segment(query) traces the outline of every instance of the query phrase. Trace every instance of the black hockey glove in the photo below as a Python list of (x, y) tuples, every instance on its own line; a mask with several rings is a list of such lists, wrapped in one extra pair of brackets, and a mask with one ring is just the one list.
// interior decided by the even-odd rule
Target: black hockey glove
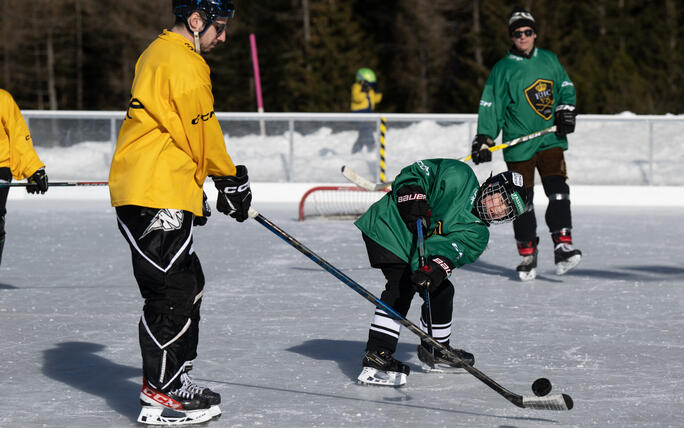
[(555, 114), (556, 136), (559, 138), (565, 138), (566, 135), (575, 132), (576, 116), (575, 106), (566, 104), (561, 104), (556, 107)]
[(44, 167), (42, 167), (37, 170), (29, 177), (28, 182), (26, 189), (28, 193), (34, 194), (38, 193), (43, 194), (47, 191), (49, 186), (48, 181), (48, 176), (46, 175)]
[(195, 216), (193, 220), (193, 226), (203, 226), (207, 223), (209, 215), (211, 217), (211, 210), (206, 193), (203, 191), (203, 208), (202, 206), (203, 216)]
[(236, 165), (236, 175), (232, 176), (212, 177), (216, 187), (219, 192), (217, 202), (217, 210), (236, 219), (239, 223), (248, 218), (248, 213), (251, 203), (252, 196), (246, 166), (242, 165)]
[(492, 153), (488, 149), (494, 146), (493, 140), (487, 136), (482, 134), (477, 134), (474, 139), (472, 143), (471, 156), (473, 161), (476, 165), (480, 163), (492, 161)]
[(413, 234), (417, 234), (417, 228), (416, 224), (418, 219), (423, 219), (424, 233), (428, 230), (430, 223), (430, 207), (427, 201), (425, 192), (419, 185), (406, 185), (397, 190), (397, 208), (402, 219), (406, 224), (408, 228)]
[(424, 267), (413, 272), (411, 276), (411, 279), (413, 287), (416, 291), (421, 293), (426, 290), (431, 291), (440, 285), (445, 279), (449, 277), (455, 266), (448, 258), (441, 256), (432, 256)]

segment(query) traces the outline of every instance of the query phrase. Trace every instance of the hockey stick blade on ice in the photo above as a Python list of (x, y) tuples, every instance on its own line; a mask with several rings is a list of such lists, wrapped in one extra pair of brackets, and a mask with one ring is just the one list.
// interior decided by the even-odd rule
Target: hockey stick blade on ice
[(378, 191), (386, 188), (391, 186), (392, 182), (382, 183), (374, 183), (358, 174), (351, 168), (347, 166), (342, 166), (341, 170), (344, 177), (352, 183), (368, 191)]
[(461, 363), (464, 369), (499, 394), (518, 407), (542, 410), (552, 410), (563, 411), (573, 409), (573, 400), (568, 394), (553, 394), (541, 397), (533, 396), (523, 396), (512, 392), (497, 383), (479, 370), (463, 361), (458, 355), (425, 333), (421, 329), (341, 271), (316, 254), (286, 232), (263, 216), (253, 208), (249, 208), (249, 216), (279, 237), (358, 293), (367, 300), (383, 310), (398, 322), (426, 342), (433, 346), (433, 348), (442, 352), (453, 362)]
[[(109, 182), (105, 181), (65, 181), (63, 182), (50, 182), (48, 183), (50, 187), (55, 187), (88, 186), (107, 186)], [(6, 182), (0, 182), (0, 188), (15, 187), (26, 187), (32, 184), (27, 182), (16, 182), (12, 183)]]

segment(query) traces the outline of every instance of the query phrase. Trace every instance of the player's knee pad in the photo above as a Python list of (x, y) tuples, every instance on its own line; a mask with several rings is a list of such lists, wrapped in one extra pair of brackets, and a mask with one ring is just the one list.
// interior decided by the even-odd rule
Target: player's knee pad
[(557, 200), (569, 200), (569, 187), (566, 181), (565, 177), (558, 175), (553, 175), (542, 178), (542, 183), (545, 193), (550, 201)]

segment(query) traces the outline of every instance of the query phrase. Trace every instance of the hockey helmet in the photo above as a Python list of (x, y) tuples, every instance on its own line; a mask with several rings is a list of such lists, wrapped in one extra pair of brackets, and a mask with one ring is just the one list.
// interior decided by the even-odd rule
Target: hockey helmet
[(213, 23), (218, 17), (229, 18), (233, 18), (235, 14), (235, 7), (232, 0), (173, 0), (173, 12), (176, 17), (187, 23), (187, 18), (195, 11), (199, 11), (208, 24)]
[(361, 68), (357, 71), (356, 75), (356, 79), (355, 77), (356, 82), (360, 82), (365, 81), (369, 83), (376, 83), (376, 76), (374, 72), (369, 68)]
[(487, 224), (499, 224), (511, 221), (527, 211), (527, 192), (525, 188), (522, 175), (516, 172), (510, 171), (505, 172), (489, 177), (482, 185), (479, 189), (474, 200), (473, 213)]

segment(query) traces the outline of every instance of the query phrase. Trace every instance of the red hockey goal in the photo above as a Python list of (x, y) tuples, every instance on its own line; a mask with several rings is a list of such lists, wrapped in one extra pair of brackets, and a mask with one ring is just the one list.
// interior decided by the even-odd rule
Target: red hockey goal
[(354, 186), (318, 186), (308, 190), (301, 198), (299, 206), (299, 221), (311, 218), (348, 219), (352, 219), (360, 216), (374, 203), (386, 194), (388, 190), (374, 191), (367, 191), (362, 188)]

